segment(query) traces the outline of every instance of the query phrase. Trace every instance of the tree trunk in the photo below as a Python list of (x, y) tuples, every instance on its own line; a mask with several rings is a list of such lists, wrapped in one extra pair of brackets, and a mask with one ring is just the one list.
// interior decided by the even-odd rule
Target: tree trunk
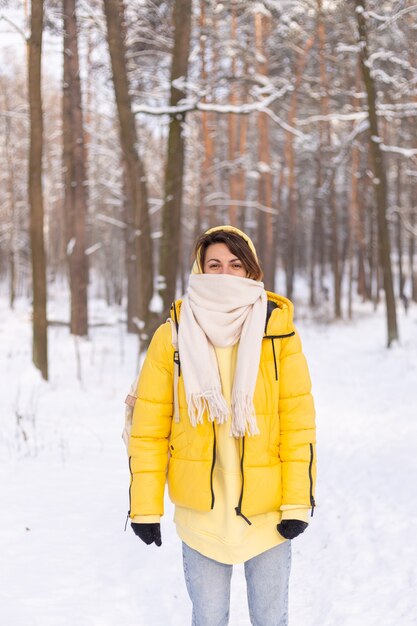
[(401, 198), (402, 182), (402, 177), (401, 156), (397, 160), (396, 192), (396, 205), (397, 203), (396, 226), (397, 252), (398, 258), (398, 286), (399, 290), (398, 293), (400, 298), (404, 300), (404, 283), (405, 283), (403, 267), (403, 249), (402, 226), (401, 216), (402, 206)]
[[(237, 174), (238, 195), (241, 205), (238, 212), (238, 225), (241, 230), (245, 231), (246, 213), (246, 208), (244, 202), (246, 198), (246, 170), (245, 157), (250, 115), (240, 115), (238, 118), (238, 131), (239, 143), (238, 147), (239, 155), (239, 164)], [(247, 82), (244, 81), (241, 87), (241, 102), (249, 102), (249, 91)], [(248, 63), (245, 59), (243, 70), (243, 76), (247, 76), (249, 73)], [(244, 38), (243, 45), (249, 45), (247, 33), (241, 33)]]
[[(163, 283), (160, 291), (163, 302), (164, 315), (168, 314), (172, 302), (175, 298), (177, 277), (180, 264), (181, 227), (181, 217), (185, 148), (184, 132), (185, 114), (173, 114), (170, 119), (167, 157), (165, 175), (164, 204), (162, 211), (162, 231), (160, 261), (160, 273)], [(170, 106), (176, 106), (185, 95), (185, 91), (175, 86), (174, 82), (180, 78), (186, 80), (188, 69), (188, 61), (190, 42), (192, 4), (191, 0), (175, 0), (173, 12), (174, 32), (174, 45), (172, 54)]]
[(388, 348), (393, 342), (398, 340), (398, 334), (391, 262), (389, 231), (386, 215), (387, 207), (387, 181), (383, 156), (380, 146), (380, 141), (376, 108), (376, 92), (374, 80), (369, 66), (368, 41), (366, 20), (365, 16), (366, 6), (365, 0), (355, 0), (360, 49), (359, 56), (362, 74), (367, 97), (370, 132), (370, 150), (372, 158), (375, 178), (374, 185), (376, 197), (378, 220), (378, 232), (380, 261), (383, 272), (383, 282), (386, 302), (387, 324), (387, 342)]
[[(229, 209), (229, 223), (234, 226), (237, 226), (238, 220), (238, 202), (237, 204), (239, 190), (238, 167), (238, 116), (229, 112), (228, 117), (228, 150), (229, 172), (229, 194), (230, 198)], [(231, 56), (231, 70), (230, 93), (229, 101), (232, 106), (236, 105), (238, 101), (237, 93), (236, 76), (237, 70), (236, 55)], [(236, 45), (237, 33), (237, 25), (236, 4), (232, 2), (231, 13), (231, 45), (232, 49)]]
[[(288, 199), (287, 204), (287, 243), (285, 264), (286, 276), (286, 296), (291, 299), (293, 295), (295, 268), (296, 245), (297, 241), (296, 232), (298, 221), (297, 199), (295, 185), (295, 159), (294, 136), (291, 132), (286, 131), (284, 152), (285, 158), (285, 164), (288, 169), (287, 186)], [(314, 43), (314, 36), (311, 36), (307, 41), (295, 68), (295, 83), (290, 102), (290, 107), (288, 115), (288, 125), (294, 128), (298, 102), (298, 96), (301, 84), (302, 76), (309, 52)]]
[(126, 178), (129, 197), (129, 203), (133, 211), (132, 222), (134, 226), (135, 241), (136, 272), (138, 283), (138, 308), (140, 318), (138, 324), (146, 332), (150, 323), (149, 306), (153, 293), (153, 262), (151, 234), (148, 207), (147, 186), (144, 166), (138, 152), (138, 139), (135, 120), (130, 96), (126, 60), (125, 42), (123, 36), (123, 0), (104, 0), (104, 6), (107, 28), (108, 40), (116, 102), (120, 128), (120, 140), (123, 157), (123, 161), (126, 165)]
[[(271, 211), (258, 210), (258, 251), (264, 274), (264, 280), (265, 288), (273, 291), (275, 284), (275, 266), (276, 262), (274, 240), (275, 219)], [(258, 202), (262, 206), (272, 209), (272, 180), (269, 138), (268, 117), (263, 111), (257, 114), (258, 128), (258, 161), (261, 167), (259, 174), (258, 195)], [(269, 25), (266, 17), (261, 13), (255, 13), (255, 28), (257, 71), (259, 75), (268, 77), (268, 67), (264, 42), (268, 35)]]
[[(204, 149), (204, 155), (200, 162), (199, 193), (199, 207), (196, 215), (196, 219), (194, 231), (195, 240), (200, 234), (204, 220), (206, 209), (205, 204), (207, 195), (211, 187), (210, 182), (211, 177), (210, 173), (212, 168), (213, 145), (209, 128), (209, 119), (208, 112), (202, 110), (201, 117), (202, 142)], [(199, 23), (200, 35), (199, 39), (201, 66), (201, 80), (204, 91), (206, 85), (207, 77), (206, 64), (207, 51), (206, 42), (206, 0), (200, 0), (200, 14)], [(202, 99), (203, 103), (207, 101), (205, 94)]]
[[(361, 247), (358, 244), (359, 237), (358, 233), (359, 221), (359, 195), (358, 186), (359, 156), (359, 151), (357, 147), (353, 146), (351, 154), (350, 192), (349, 207), (349, 231), (348, 248), (349, 270), (348, 314), (349, 319), (352, 319), (353, 313), (353, 284), (354, 272), (353, 270), (356, 247)], [(361, 271), (358, 266), (358, 284)], [(363, 280), (363, 276), (360, 278)]]
[[(7, 169), (7, 178), (6, 185), (8, 198), (9, 212), (9, 220), (10, 228), (8, 258), (9, 264), (9, 306), (13, 310), (16, 294), (16, 269), (18, 265), (18, 249), (16, 243), (16, 239), (18, 228), (15, 183), (15, 177), (14, 173), (15, 167), (14, 157), (12, 148), (11, 123), (10, 117), (7, 114), (4, 118), (5, 131), (4, 142)], [(9, 100), (6, 85), (1, 84), (1, 89), (3, 93), (4, 105), (4, 110), (9, 112)]]
[[(411, 299), (417, 303), (417, 269), (415, 261), (416, 236), (414, 232), (416, 212), (417, 210), (413, 199), (417, 197), (416, 179), (411, 177), (410, 184), (409, 199), (410, 209), (410, 219), (411, 231), (409, 235), (408, 249), (409, 267), (411, 286)], [(410, 37), (407, 46), (409, 63), (411, 67), (415, 68), (417, 61), (417, 47), (415, 41), (414, 31), (415, 27), (415, 17), (413, 13), (409, 12), (406, 18), (409, 28)], [(411, 134), (414, 130), (414, 119), (410, 118), (412, 126)], [(413, 100), (417, 105), (417, 95), (414, 95)]]
[(319, 240), (323, 241), (322, 230), (323, 232), (323, 199), (320, 193), (320, 190), (323, 183), (321, 155), (321, 141), (319, 138), (318, 154), (316, 154), (316, 186), (314, 198), (314, 210), (313, 225), (311, 231), (310, 267), (310, 290), (309, 303), (312, 308), (316, 306), (317, 300), (317, 280), (316, 276), (319, 258), (322, 253)]
[[(241, 204), (238, 213), (238, 225), (241, 230), (245, 231), (246, 211), (244, 203), (246, 192), (246, 173), (244, 160), (246, 148), (247, 137), (249, 118), (247, 115), (239, 116), (239, 165), (237, 175), (237, 181), (238, 189), (237, 194)], [(242, 101), (247, 101), (247, 90)]]
[[(411, 289), (411, 297), (414, 302), (417, 302), (417, 269), (415, 266), (415, 247), (416, 249), (415, 240), (416, 240), (415, 236), (412, 231), (409, 236), (409, 245), (408, 249), (409, 253), (409, 265), (410, 269)], [(414, 230), (415, 224), (415, 209), (411, 207), (410, 221), (411, 229)]]
[(63, 0), (64, 42), (63, 126), (63, 151), (66, 227), (67, 235), (67, 255), (69, 270), (71, 302), (70, 332), (75, 335), (84, 336), (88, 334), (88, 298), (87, 294), (88, 276), (88, 262), (85, 251), (87, 247), (86, 226), (87, 205), (86, 164), (80, 78), (76, 8), (76, 0)]
[[(352, 228), (351, 241), (351, 253), (354, 254), (356, 249), (357, 267), (357, 293), (361, 296), (363, 300), (370, 299), (369, 290), (369, 282), (365, 268), (366, 250), (365, 228), (366, 212), (366, 206), (364, 201), (359, 202), (360, 197), (365, 198), (365, 185), (360, 191), (359, 186), (360, 180), (359, 176), (360, 170), (360, 153), (359, 148), (355, 142), (352, 147), (351, 154), (350, 216)], [(360, 94), (361, 88), (361, 74), (359, 60), (356, 65), (355, 90), (355, 94)], [(361, 100), (355, 95), (352, 98), (352, 107), (355, 112), (361, 111)], [(352, 307), (350, 303), (349, 307), (350, 311)], [(349, 314), (349, 319), (351, 318), (351, 314)]]
[(43, 0), (32, 0), (31, 7), (29, 52), (28, 59), (28, 87), (30, 119), (29, 176), (28, 184), (30, 211), (30, 232), (32, 267), (33, 311), (33, 349), (32, 356), (34, 365), (40, 370), (43, 378), (48, 380), (47, 333), (47, 298), (46, 265), (43, 228), (44, 228), (44, 214), (42, 188), (43, 119), (42, 114), (41, 83), (41, 63), (43, 20), (44, 11)]
[[(330, 210), (330, 219), (332, 239), (331, 248), (331, 255), (333, 275), (334, 314), (336, 319), (340, 319), (342, 315), (341, 308), (341, 276), (339, 252), (339, 236), (338, 213), (335, 192), (334, 180), (332, 176), (332, 181), (326, 194)], [(321, 95), (320, 102), (320, 112), (323, 117), (328, 116), (330, 112), (328, 92), (328, 84), (325, 54), (326, 34), (322, 8), (322, 0), (317, 0), (317, 30), (319, 57), (319, 64)], [(319, 122), (320, 148), (321, 150), (324, 142), (328, 150), (331, 151), (331, 141), (330, 122)]]
[(138, 332), (137, 321), (140, 317), (137, 272), (136, 247), (136, 241), (135, 230), (133, 222), (133, 209), (130, 203), (131, 197), (128, 191), (127, 168), (126, 163), (123, 168), (122, 176), (123, 180), (123, 214), (126, 225), (124, 231), (125, 247), (124, 245), (127, 288), (127, 331), (132, 334)]

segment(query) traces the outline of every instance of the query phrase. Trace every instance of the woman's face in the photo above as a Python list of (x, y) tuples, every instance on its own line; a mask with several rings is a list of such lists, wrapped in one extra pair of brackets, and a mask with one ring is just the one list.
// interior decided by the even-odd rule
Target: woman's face
[(247, 277), (247, 272), (243, 265), (242, 261), (231, 252), (225, 243), (215, 243), (208, 246), (206, 250), (203, 271), (206, 274), (228, 274), (241, 277)]

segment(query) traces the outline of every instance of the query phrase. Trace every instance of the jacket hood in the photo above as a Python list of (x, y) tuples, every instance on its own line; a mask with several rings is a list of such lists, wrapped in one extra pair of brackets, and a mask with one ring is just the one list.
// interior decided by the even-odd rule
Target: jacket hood
[[(221, 225), (209, 229), (203, 234), (209, 234), (216, 231), (220, 231), (220, 230), (233, 232), (243, 238), (248, 244), (257, 261), (258, 258), (255, 247), (252, 241), (249, 236), (239, 229), (233, 226), (229, 225)], [(200, 274), (203, 272), (197, 257), (192, 268), (191, 273), (196, 274)]]
[(293, 314), (294, 310), (293, 303), (288, 298), (266, 290), (268, 300), (268, 304), (271, 302), (276, 305), (270, 316), (265, 334), (268, 335), (285, 335), (294, 332)]

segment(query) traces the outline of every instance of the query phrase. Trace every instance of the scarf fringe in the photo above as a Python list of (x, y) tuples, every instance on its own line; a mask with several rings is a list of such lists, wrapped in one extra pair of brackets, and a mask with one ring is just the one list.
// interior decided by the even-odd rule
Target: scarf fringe
[(231, 427), (231, 435), (235, 437), (242, 437), (246, 434), (250, 436), (259, 434), (259, 430), (252, 399), (248, 393), (244, 391), (235, 391), (234, 389), (232, 397), (232, 413), (234, 417)]
[(210, 390), (202, 393), (192, 393), (187, 396), (188, 411), (191, 424), (195, 427), (198, 424), (202, 424), (204, 413), (207, 412), (209, 421), (211, 422), (215, 421), (219, 424), (222, 424), (226, 422), (229, 415), (229, 410), (224, 398), (220, 391), (221, 390)]

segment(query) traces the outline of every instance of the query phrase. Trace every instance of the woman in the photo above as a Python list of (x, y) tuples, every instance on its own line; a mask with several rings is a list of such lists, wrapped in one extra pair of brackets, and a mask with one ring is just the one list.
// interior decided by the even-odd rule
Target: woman
[[(172, 305), (171, 316), (178, 325), (178, 354), (174, 349), (170, 322), (161, 325), (153, 337), (140, 375), (129, 446), (131, 477), (129, 513), (133, 530), (144, 543), (161, 545), (160, 525), (166, 476), (171, 500), (175, 503), (175, 521), (178, 534), (183, 543), (183, 561), (186, 584), (193, 606), (192, 625), (197, 626), (226, 626), (229, 618), (230, 583), (233, 564), (244, 562), (250, 618), (253, 626), (280, 626), (288, 624), (288, 585), (291, 555), (291, 540), (304, 531), (314, 507), (315, 457), (315, 416), (308, 369), (293, 322), (293, 305), (285, 298), (264, 290), (261, 270), (252, 241), (242, 232), (230, 226), (212, 228), (199, 238), (195, 250), (195, 260), (186, 296)], [(174, 389), (174, 368), (179, 361), (180, 371), (178, 390), (179, 416), (173, 420)]]

